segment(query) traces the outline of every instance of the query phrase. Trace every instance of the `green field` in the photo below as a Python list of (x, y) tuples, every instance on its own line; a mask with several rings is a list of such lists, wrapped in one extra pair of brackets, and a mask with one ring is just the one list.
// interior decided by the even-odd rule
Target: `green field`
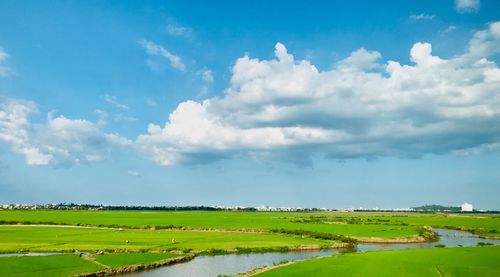
[[(265, 251), (307, 247), (326, 247), (340, 245), (331, 235), (337, 235), (359, 238), (379, 238), (384, 239), (417, 236), (423, 226), (441, 227), (471, 230), (482, 235), (497, 236), (500, 232), (500, 215), (468, 214), (371, 213), (333, 212), (247, 212), (191, 211), (166, 212), (162, 211), (56, 211), (52, 210), (32, 211), (1, 211), (0, 213), (0, 252), (7, 253), (13, 252), (86, 251), (93, 253), (104, 251), (104, 255), (93, 255), (86, 256), (90, 261), (74, 255), (59, 255), (43, 257), (30, 257), (0, 258), (0, 276), (67, 276), (80, 273), (101, 270), (107, 267), (116, 268), (137, 264), (147, 264), (174, 257), (180, 253), (222, 253), (226, 251)], [(498, 260), (498, 247), (477, 248), (426, 249), (347, 254), (328, 258), (311, 260), (283, 267), (264, 274), (274, 276), (286, 276), (297, 271), (296, 276), (302, 276), (322, 274), (326, 276), (337, 275), (411, 275), (419, 276), (440, 273), (454, 275), (458, 274), (487, 276), (498, 274), (498, 266), (492, 265), (492, 260)]]
[(35, 226), (0, 226), (0, 252), (8, 252), (29, 251), (33, 252), (56, 251), (70, 251), (74, 249), (81, 251), (103, 251), (126, 250), (132, 251), (173, 250), (177, 249), (186, 250), (233, 249), (237, 247), (253, 248), (292, 247), (308, 245), (317, 246), (332, 245), (333, 241), (327, 241), (310, 238), (269, 233), (214, 232), (170, 230), (146, 230), (128, 229), (121, 231), (114, 229), (49, 227)]
[(180, 255), (171, 253), (124, 253), (122, 254), (111, 254), (99, 255), (95, 256), (95, 260), (100, 263), (110, 267), (115, 268), (129, 265), (140, 264), (148, 264), (153, 263), (158, 261), (172, 258), (181, 256)]
[(5, 277), (23, 277), (54, 276), (52, 277), (63, 276), (69, 276), (87, 272), (97, 271), (104, 268), (83, 259), (77, 255), (69, 254), (61, 254), (63, 255), (41, 256), (6, 257), (0, 258), (0, 276)]
[(321, 259), (313, 259), (277, 268), (257, 275), (262, 277), (285, 276), (402, 276), (500, 276), (499, 255), (500, 247), (490, 247), (453, 248), (443, 249), (420, 249), (343, 254)]
[(461, 215), (402, 213), (356, 213), (340, 212), (318, 213), (255, 212), (190, 211), (166, 212), (158, 211), (16, 211), (0, 211), (0, 223), (40, 223), (99, 226), (144, 228), (155, 227), (180, 227), (226, 229), (252, 229), (267, 230), (274, 229), (303, 230), (357, 237), (373, 237), (388, 238), (414, 236), (418, 234), (418, 227), (424, 225), (439, 227), (462, 227), (475, 230), (482, 234), (496, 236), (500, 236), (500, 217), (496, 215)]

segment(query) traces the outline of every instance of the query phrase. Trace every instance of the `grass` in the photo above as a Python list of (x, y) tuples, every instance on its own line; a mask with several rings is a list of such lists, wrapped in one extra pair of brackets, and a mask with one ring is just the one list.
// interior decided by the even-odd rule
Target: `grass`
[(467, 214), (459, 215), (403, 213), (357, 213), (329, 212), (319, 213), (253, 212), (196, 211), (64, 211), (43, 210), (39, 211), (5, 211), (0, 211), (0, 223), (12, 223), (16, 222), (31, 223), (42, 223), (139, 228), (163, 228), (180, 227), (226, 229), (251, 229), (268, 230), (275, 229), (302, 230), (339, 235), (359, 237), (373, 237), (388, 238), (414, 236), (418, 234), (418, 227), (425, 225), (437, 227), (464, 228), (475, 230), (480, 234), (496, 236), (500, 235), (500, 217), (496, 215), (471, 215)]
[(178, 249), (184, 250), (235, 249), (236, 247), (251, 248), (293, 247), (303, 245), (314, 245), (318, 246), (327, 245), (332, 245), (332, 241), (320, 240), (306, 237), (290, 236), (280, 234), (225, 232), (212, 232), (169, 230), (141, 230), (129, 229), (121, 231), (114, 229), (81, 228), (48, 227), (36, 226), (0, 226), (0, 252), (16, 252), (26, 250), (33, 252), (56, 251), (71, 251), (75, 249), (82, 251), (116, 250), (145, 251), (159, 250), (160, 251)]
[(64, 255), (40, 256), (5, 257), (0, 257), (0, 276), (7, 277), (14, 276), (19, 277), (23, 277), (54, 276), (52, 277), (63, 276), (68, 276), (80, 274), (80, 273), (96, 271), (103, 269), (102, 267), (80, 258), (78, 255), (70, 254), (62, 254)]
[(116, 268), (129, 265), (140, 264), (150, 264), (158, 261), (172, 258), (181, 256), (180, 255), (171, 253), (124, 253), (120, 254), (111, 254), (99, 255), (95, 257), (95, 260), (103, 264), (111, 267)]
[[(0, 252), (16, 252), (75, 251), (135, 252), (128, 253), (96, 255), (96, 261), (113, 268), (135, 264), (147, 264), (173, 257), (171, 253), (138, 253), (145, 252), (180, 250), (219, 254), (229, 250), (236, 250), (243, 253), (259, 250), (266, 251), (302, 246), (331, 246), (334, 241), (320, 238), (334, 238), (338, 236), (391, 238), (417, 235), (422, 225), (473, 230), (478, 234), (498, 236), (500, 232), (500, 215), (459, 214), (369, 213), (316, 212), (312, 213), (256, 212), (186, 211), (178, 212), (150, 211), (9, 211), (1, 210), (0, 216), (0, 248)], [(448, 275), (476, 275), (480, 276), (499, 275), (498, 268), (492, 261), (498, 259), (498, 247), (485, 246), (474, 248), (442, 248), (347, 254), (328, 258), (311, 260), (284, 267), (268, 272), (269, 276), (297, 276), (388, 275), (423, 276), (441, 274)], [(97, 265), (73, 255), (58, 255), (43, 257), (11, 257), (0, 258), (0, 276), (66, 276), (103, 269)], [(53, 224), (113, 227), (121, 227), (125, 229), (42, 226), (6, 226), (13, 223), (36, 224)], [(247, 231), (264, 230), (279, 230), (278, 233), (241, 232), (242, 228)]]
[(395, 276), (500, 276), (500, 269), (498, 262), (500, 247), (446, 248), (420, 249), (343, 254), (321, 259), (313, 259), (277, 268), (257, 275), (262, 277), (283, 276)]
[(35, 223), (53, 223), (60, 224), (142, 228), (157, 227), (181, 227), (227, 229), (254, 229), (265, 230), (276, 229), (303, 230), (349, 236), (362, 237), (377, 237), (386, 238), (418, 235), (418, 226), (426, 225), (435, 227), (464, 228), (474, 230), (481, 234), (495, 236), (500, 236), (500, 215), (472, 214), (431, 214), (409, 213), (383, 213), (367, 212), (363, 213), (329, 212), (299, 213), (273, 212), (235, 212), (213, 211), (75, 211), (58, 211), (50, 210), (28, 211), (15, 210), (15, 211), (1, 210), (0, 215), (0, 223), (16, 222)]

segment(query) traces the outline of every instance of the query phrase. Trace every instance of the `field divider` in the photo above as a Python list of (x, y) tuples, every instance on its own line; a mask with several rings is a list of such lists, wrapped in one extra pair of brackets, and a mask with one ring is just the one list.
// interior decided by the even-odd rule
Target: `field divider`
[(101, 263), (96, 260), (95, 259), (92, 255), (88, 254), (83, 254), (81, 257), (81, 258), (86, 260), (92, 263), (105, 268), (111, 268), (111, 267), (102, 263)]

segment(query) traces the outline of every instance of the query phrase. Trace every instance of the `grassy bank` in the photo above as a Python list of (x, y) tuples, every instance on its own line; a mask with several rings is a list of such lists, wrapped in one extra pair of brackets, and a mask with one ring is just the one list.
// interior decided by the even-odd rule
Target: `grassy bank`
[(391, 251), (384, 251), (343, 254), (325, 258), (308, 260), (276, 268), (256, 275), (260, 277), (283, 276), (395, 276), (500, 276), (500, 269), (498, 262), (500, 247), (482, 247), (431, 249), (418, 249)]
[(182, 255), (170, 253), (122, 253), (120, 254), (111, 254), (97, 255), (93, 258), (98, 262), (112, 268), (116, 268), (136, 264), (143, 264), (147, 265), (161, 260), (169, 259), (181, 256)]

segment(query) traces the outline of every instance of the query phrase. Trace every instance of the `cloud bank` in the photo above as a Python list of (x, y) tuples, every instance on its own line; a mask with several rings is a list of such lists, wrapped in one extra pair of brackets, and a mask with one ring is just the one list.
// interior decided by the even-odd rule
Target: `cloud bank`
[(275, 45), (275, 60), (261, 60), (245, 56), (238, 59), (233, 67), (230, 85), (223, 96), (211, 98), (200, 102), (188, 101), (180, 103), (163, 126), (150, 124), (147, 133), (139, 136), (135, 142), (137, 149), (146, 156), (163, 165), (182, 163), (203, 163), (225, 158), (240, 157), (283, 159), (303, 164), (317, 156), (335, 159), (358, 158), (372, 158), (380, 156), (403, 157), (420, 157), (427, 154), (441, 154), (489, 149), (500, 141), (500, 70), (495, 63), (487, 59), (500, 51), (500, 21), (489, 25), (486, 30), (476, 32), (465, 54), (446, 59), (433, 55), (431, 44), (418, 42), (410, 50), (411, 65), (403, 65), (397, 61), (379, 62), (381, 53), (361, 48), (336, 64), (332, 70), (320, 71), (308, 60), (297, 61), (280, 42)]
[[(259, 60), (245, 55), (235, 61), (229, 86), (221, 96), (199, 101), (190, 100), (180, 103), (162, 126), (150, 124), (145, 134), (140, 135), (133, 141), (116, 134), (107, 133), (99, 129), (104, 125), (83, 119), (70, 119), (49, 113), (43, 123), (33, 123), (29, 117), (38, 112), (35, 103), (18, 99), (0, 98), (0, 141), (9, 144), (13, 152), (23, 155), (29, 165), (67, 165), (82, 164), (105, 159), (114, 149), (122, 147), (130, 148), (161, 165), (204, 163), (236, 157), (278, 160), (307, 165), (316, 157), (335, 159), (390, 157), (416, 158), (429, 154), (451, 154), (467, 155), (500, 150), (500, 68), (488, 58), (500, 52), (500, 21), (474, 34), (465, 53), (448, 59), (433, 55), (431, 43), (416, 42), (409, 52), (412, 64), (406, 65), (396, 61), (381, 62), (382, 53), (361, 48), (335, 64), (331, 70), (320, 70), (307, 60), (296, 60), (280, 42), (275, 45), (275, 59)], [(199, 73), (205, 83), (214, 82), (212, 71), (206, 70)], [(107, 97), (110, 104), (119, 104), (114, 97)], [(161, 54), (162, 50), (151, 45), (153, 52)]]
[(37, 111), (36, 103), (15, 99), (0, 98), (0, 140), (10, 144), (13, 152), (24, 155), (27, 165), (42, 165), (67, 166), (77, 164), (83, 164), (104, 159), (110, 153), (113, 148), (120, 146), (130, 146), (130, 141), (116, 134), (108, 134), (101, 131), (97, 124), (83, 119), (69, 119), (62, 116), (54, 117), (50, 112), (44, 124), (32, 124), (28, 118)]

